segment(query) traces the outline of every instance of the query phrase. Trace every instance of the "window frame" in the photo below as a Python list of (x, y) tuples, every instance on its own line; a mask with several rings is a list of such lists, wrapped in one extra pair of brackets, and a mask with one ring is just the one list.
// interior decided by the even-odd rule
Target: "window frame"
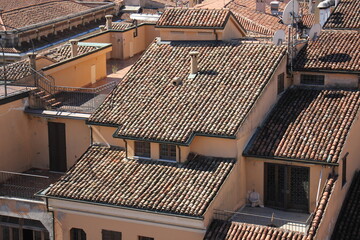
[(347, 157), (349, 153), (347, 152), (342, 159), (343, 164), (342, 165), (342, 187), (344, 187), (344, 186), (347, 182), (346, 174), (347, 170)]
[[(115, 231), (111, 230), (102, 229), (102, 240), (122, 240), (122, 232)], [(109, 236), (105, 236), (106, 238), (105, 237), (104, 239), (104, 234), (109, 234), (110, 236), (110, 238), (107, 237)], [(119, 234), (119, 236), (115, 236), (118, 234)]]
[(325, 84), (325, 75), (307, 74), (301, 74), (300, 77), (300, 84), (307, 85), (320, 86), (324, 86)]
[(283, 91), (284, 93), (285, 87), (285, 73), (283, 72), (277, 76), (277, 93), (278, 95), (282, 93)]
[[(160, 159), (162, 159), (172, 161), (177, 161), (177, 158), (176, 145), (172, 144), (161, 144), (160, 142), (159, 147), (159, 155)], [(175, 155), (172, 154), (175, 153)], [(173, 148), (175, 149), (170, 149)]]
[(134, 155), (138, 157), (149, 158), (151, 158), (151, 149), (150, 142), (140, 141), (135, 141), (134, 144)]
[(83, 229), (79, 228), (71, 228), (70, 231), (70, 240), (85, 240), (87, 239), (86, 234), (86, 233)]
[(153, 237), (141, 236), (139, 234), (138, 239), (139, 240), (154, 240), (154, 238)]

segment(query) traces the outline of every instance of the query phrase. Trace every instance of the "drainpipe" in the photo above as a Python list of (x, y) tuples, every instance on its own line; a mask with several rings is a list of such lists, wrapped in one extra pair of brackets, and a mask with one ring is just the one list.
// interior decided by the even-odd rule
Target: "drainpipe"
[(125, 150), (126, 158), (128, 158), (128, 144), (126, 140), (127, 139), (123, 139), (123, 140), (125, 144)]
[(53, 226), (52, 229), (52, 235), (53, 235), (51, 239), (51, 240), (55, 240), (55, 222), (54, 211), (50, 210), (49, 209), (48, 199), (49, 198), (45, 197), (46, 205), (47, 212), (51, 213), (52, 217)]
[(218, 35), (215, 28), (214, 30), (213, 28), (213, 31), (215, 35), (215, 40), (218, 41)]
[(316, 199), (316, 206), (318, 206), (319, 198), (321, 184), (322, 178), (323, 169), (324, 167), (322, 166), (319, 179), (318, 187)]
[(94, 145), (93, 144), (93, 131), (92, 126), (88, 125), (88, 126), (90, 130), (90, 146)]
[(178, 150), (179, 154), (179, 162), (181, 162), (181, 149), (179, 145), (177, 145)]

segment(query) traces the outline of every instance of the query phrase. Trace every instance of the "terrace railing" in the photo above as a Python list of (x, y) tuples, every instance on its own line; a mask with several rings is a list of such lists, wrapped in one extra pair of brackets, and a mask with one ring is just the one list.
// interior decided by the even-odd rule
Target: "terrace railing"
[(267, 226), (277, 228), (281, 228), (286, 230), (295, 231), (299, 232), (306, 233), (310, 225), (312, 218), (312, 213), (305, 222), (300, 221), (296, 221), (291, 219), (286, 219), (278, 217), (273, 213), (272, 216), (267, 216), (263, 215), (246, 213), (229, 211), (223, 210), (214, 210), (214, 218), (221, 220), (229, 220), (238, 222), (242, 222), (251, 224)]

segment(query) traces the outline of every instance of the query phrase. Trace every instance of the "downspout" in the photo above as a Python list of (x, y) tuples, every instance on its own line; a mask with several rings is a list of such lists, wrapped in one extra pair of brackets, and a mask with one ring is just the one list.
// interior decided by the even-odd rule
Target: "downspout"
[(90, 130), (90, 146), (94, 145), (93, 144), (93, 130), (91, 125), (88, 125), (88, 126)]
[(213, 29), (214, 34), (215, 36), (215, 40), (218, 41), (218, 35), (216, 31), (216, 29)]
[(55, 222), (54, 211), (50, 210), (49, 209), (48, 199), (49, 198), (45, 197), (46, 205), (47, 212), (51, 213), (52, 217), (53, 226), (52, 229), (52, 236), (53, 234), (52, 239), (53, 240), (55, 240)]
[(125, 150), (126, 158), (128, 158), (128, 144), (126, 140), (127, 139), (123, 139), (123, 140), (125, 144)]
[(322, 178), (323, 168), (325, 167), (322, 166), (319, 179), (318, 187), (316, 199), (316, 206), (318, 206), (319, 198), (320, 189), (321, 185)]
[(179, 162), (181, 162), (181, 149), (179, 145), (177, 145), (178, 150), (179, 154)]

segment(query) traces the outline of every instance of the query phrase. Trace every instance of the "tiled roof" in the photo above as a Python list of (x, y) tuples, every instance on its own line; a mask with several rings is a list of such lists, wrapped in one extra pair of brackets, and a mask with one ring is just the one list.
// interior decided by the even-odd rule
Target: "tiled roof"
[(200, 9), (178, 8), (174, 8), (170, 9), (166, 9), (157, 22), (156, 27), (180, 27), (203, 28), (223, 28), (230, 15), (230, 11), (227, 9)]
[(314, 41), (309, 41), (307, 45), (301, 49), (295, 61), (294, 69), (300, 71), (302, 70), (307, 71), (344, 71), (349, 72), (353, 71), (360, 72), (360, 32), (354, 31), (323, 31), (318, 39)]
[(91, 146), (75, 165), (57, 182), (47, 191), (46, 196), (72, 199), (90, 202), (107, 204), (167, 213), (200, 217), (204, 214), (209, 204), (217, 193), (225, 179), (233, 168), (235, 160), (233, 159), (207, 157), (191, 154), (185, 163), (168, 162), (153, 160), (134, 160), (125, 158), (125, 152), (118, 148), (110, 147)]
[(246, 155), (262, 157), (281, 158), (304, 160), (318, 161), (326, 163), (337, 163), (346, 138), (359, 109), (360, 101), (359, 97), (360, 91), (330, 90), (315, 90), (295, 87), (287, 90), (280, 99), (256, 134), (244, 153)]
[(5, 69), (6, 78), (7, 80), (12, 81), (19, 80), (30, 75), (31, 74), (30, 69), (30, 65), (28, 61), (29, 60), (22, 60), (7, 65), (4, 67), (5, 66), (0, 67), (0, 78), (3, 79), (4, 75), (3, 69), (4, 71)]
[[(232, 0), (225, 6), (232, 11), (239, 21), (239, 22), (243, 23), (243, 21), (251, 21), (254, 23), (250, 25), (244, 25), (244, 28), (249, 31), (255, 31), (254, 24), (262, 27), (258, 27), (258, 32), (267, 35), (272, 35), (277, 30), (281, 29), (286, 31), (288, 27), (286, 25), (279, 23), (280, 19), (277, 16), (271, 15), (270, 5), (266, 3), (265, 13), (256, 11), (256, 0)], [(283, 11), (285, 4), (280, 1), (279, 11)]]
[(53, 1), (54, 0), (18, 0), (14, 1), (4, 0), (0, 0), (0, 8), (4, 10), (4, 11), (21, 8), (24, 7), (32, 5), (40, 4), (41, 3)]
[(257, 239), (266, 240), (275, 239), (298, 240), (305, 240), (306, 236), (301, 233), (291, 231), (287, 231), (282, 229), (264, 226), (228, 221), (218, 220), (214, 220), (209, 227), (205, 236), (203, 240), (253, 240)]
[[(51, 49), (41, 55), (55, 62), (60, 62), (71, 58), (71, 48), (70, 44), (66, 44), (59, 47)], [(99, 48), (95, 46), (84, 46), (78, 45), (78, 55), (82, 55), (93, 51)]]
[[(274, 71), (285, 55), (285, 47), (272, 45), (235, 42), (172, 42), (168, 44), (152, 44), (103, 103), (89, 119), (89, 124), (119, 125), (116, 135), (130, 138), (172, 142), (180, 144), (189, 144), (195, 135), (209, 135), (235, 138), (236, 133), (265, 86), (269, 81)], [(199, 71), (195, 78), (188, 78), (190, 66), (189, 51), (198, 51)], [(177, 76), (183, 83), (176, 87), (172, 82)]]
[(360, 172), (356, 172), (354, 176), (350, 187), (348, 191), (347, 196), (343, 203), (342, 208), (340, 213), (335, 227), (331, 239), (334, 240), (358, 240), (360, 235)]
[(307, 235), (307, 240), (309, 240), (313, 239), (316, 235), (317, 230), (325, 213), (327, 205), (333, 190), (336, 179), (337, 178), (335, 178), (331, 176), (326, 180), (324, 189), (319, 202), (314, 212), (314, 215), (308, 230)]
[(324, 26), (324, 28), (329, 29), (360, 29), (360, 0), (343, 0), (339, 1), (338, 5), (332, 13), (328, 19)]
[(19, 28), (55, 19), (61, 17), (87, 10), (92, 9), (76, 2), (70, 1), (51, 1), (29, 6), (23, 8), (15, 9), (3, 12), (1, 16), (3, 23), (12, 27), (5, 30), (11, 30), (14, 28)]
[(134, 24), (130, 22), (126, 22), (122, 21), (123, 22), (114, 22), (112, 25), (112, 29), (115, 30), (125, 30), (135, 26)]

